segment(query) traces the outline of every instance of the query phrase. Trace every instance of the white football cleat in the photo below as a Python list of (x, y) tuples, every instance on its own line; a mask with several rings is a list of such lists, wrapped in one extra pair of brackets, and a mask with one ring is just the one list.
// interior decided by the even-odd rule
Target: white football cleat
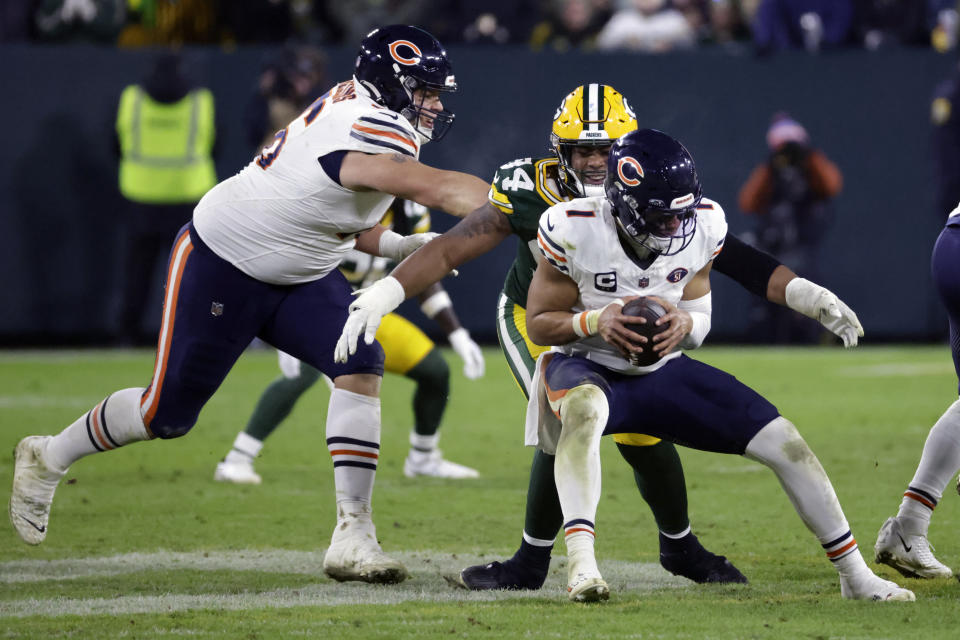
[(422, 476), (456, 479), (470, 479), (479, 477), (478, 470), (443, 459), (441, 451), (436, 449), (429, 453), (424, 453), (411, 449), (405, 461), (403, 471), (405, 476), (411, 478)]
[(569, 599), (575, 602), (594, 602), (607, 600), (610, 594), (610, 590), (608, 585), (601, 576), (592, 553), (588, 557), (586, 553), (582, 552), (577, 554), (578, 558), (569, 557), (567, 590)]
[(948, 578), (953, 575), (953, 571), (935, 558), (926, 536), (905, 534), (899, 521), (895, 516), (887, 519), (881, 528), (874, 548), (876, 562), (891, 566), (905, 576), (919, 578)]
[(402, 564), (386, 555), (382, 550), (377, 540), (375, 529), (368, 510), (357, 513), (340, 513), (331, 543), (324, 556), (323, 564), (324, 572), (330, 577), (338, 581), (346, 581), (357, 580), (371, 583), (388, 584), (398, 583), (408, 578), (408, 572)]
[(220, 482), (227, 482), (237, 484), (243, 484), (260, 485), (262, 481), (261, 476), (255, 472), (252, 461), (229, 462), (225, 460), (217, 464), (214, 476), (214, 480)]
[(43, 457), (45, 449), (52, 436), (31, 436), (20, 440), (14, 452), (15, 462), (12, 493), (9, 503), (9, 517), (19, 536), (28, 544), (37, 545), (44, 541), (46, 535), (51, 505), (57, 485), (66, 472), (53, 469), (48, 466)]
[(841, 576), (841, 596), (846, 599), (885, 601), (915, 601), (915, 596), (912, 591), (900, 587), (895, 583), (881, 578), (867, 570), (860, 572), (857, 576), (849, 578)]

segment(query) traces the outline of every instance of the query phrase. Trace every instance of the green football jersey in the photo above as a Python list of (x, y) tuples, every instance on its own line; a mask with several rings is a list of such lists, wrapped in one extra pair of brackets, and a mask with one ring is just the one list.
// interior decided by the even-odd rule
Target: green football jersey
[(569, 200), (562, 195), (558, 180), (558, 160), (554, 157), (537, 159), (522, 158), (503, 165), (496, 172), (489, 191), (488, 197), (490, 204), (506, 215), (513, 233), (522, 240), (517, 249), (517, 255), (509, 270), (504, 283), (503, 293), (525, 309), (527, 301), (527, 294), (537, 263), (537, 229), (541, 214), (552, 205)]

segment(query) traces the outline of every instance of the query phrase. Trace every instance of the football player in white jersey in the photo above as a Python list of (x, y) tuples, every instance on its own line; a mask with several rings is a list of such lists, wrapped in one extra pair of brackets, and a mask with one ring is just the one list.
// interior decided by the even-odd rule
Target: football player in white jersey
[[(920, 578), (950, 578), (954, 571), (935, 557), (927, 537), (931, 518), (947, 486), (960, 469), (960, 400), (955, 400), (946, 410), (929, 431), (918, 466), (902, 497), (897, 515), (887, 519), (880, 530), (874, 547), (876, 561), (891, 566), (906, 576)], [(951, 351), (957, 377), (960, 382), (960, 204), (951, 212), (934, 246), (931, 261), (931, 273), (940, 298), (948, 313)], [(960, 493), (960, 479), (956, 488)]]
[(362, 41), (353, 78), (334, 87), (289, 124), (251, 164), (207, 193), (195, 209), (193, 220), (181, 230), (171, 250), (155, 369), (149, 386), (117, 390), (56, 436), (30, 436), (18, 443), (9, 513), (13, 526), (25, 542), (38, 545), (46, 537), (50, 507), (57, 484), (71, 464), (82, 457), (146, 439), (181, 437), (193, 427), (200, 411), (253, 338), (258, 337), (320, 370), (334, 381), (326, 425), (327, 445), (333, 459), (338, 521), (324, 560), (324, 571), (334, 579), (390, 583), (404, 580), (407, 569), (381, 551), (369, 510), (380, 441), (380, 387), (384, 358), (380, 344), (364, 345), (359, 356), (348, 363), (336, 363), (332, 354), (351, 299), (351, 288), (336, 266), (351, 248), (400, 261), (430, 238), (426, 233), (403, 237), (377, 224), (396, 195), (462, 217), (486, 202), (487, 184), (471, 175), (432, 168), (416, 161), (422, 144), (443, 137), (454, 117), (442, 108), (441, 93), (458, 88), (445, 50), (433, 36), (415, 27), (396, 25), (374, 30)]
[[(710, 329), (711, 303), (709, 274), (713, 258), (720, 252), (728, 228), (720, 205), (703, 197), (692, 157), (680, 143), (660, 131), (644, 129), (625, 134), (612, 146), (607, 164), (606, 196), (578, 199), (551, 207), (542, 215), (537, 239), (542, 255), (529, 290), (527, 314), (528, 335), (538, 344), (560, 345), (538, 360), (535, 387), (528, 408), (527, 442), (556, 454), (555, 475), (565, 522), (569, 599), (576, 601), (604, 600), (610, 591), (598, 570), (594, 553), (594, 522), (600, 494), (600, 438), (607, 433), (642, 432), (703, 450), (744, 455), (772, 468), (805, 524), (817, 537), (840, 576), (842, 597), (855, 599), (914, 600), (913, 593), (875, 575), (864, 562), (825, 471), (793, 425), (764, 398), (728, 374), (690, 358), (678, 351), (698, 348)], [(653, 296), (668, 312), (656, 323), (668, 327), (650, 341), (625, 327), (636, 319), (622, 315), (623, 303), (640, 295)], [(651, 350), (660, 360), (641, 367), (636, 360)]]

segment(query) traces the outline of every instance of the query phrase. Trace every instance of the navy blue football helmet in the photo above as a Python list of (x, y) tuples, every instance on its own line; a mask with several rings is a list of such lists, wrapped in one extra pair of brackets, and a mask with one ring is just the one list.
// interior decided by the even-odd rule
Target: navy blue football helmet
[(625, 134), (616, 141), (610, 150), (605, 183), (605, 192), (615, 217), (623, 230), (631, 240), (660, 255), (674, 255), (688, 246), (696, 232), (696, 209), (702, 197), (701, 187), (693, 159), (685, 147), (678, 141), (665, 133), (651, 129), (640, 129)]
[[(390, 25), (373, 30), (362, 40), (355, 68), (355, 78), (373, 94), (375, 101), (405, 117), (415, 128), (424, 142), (441, 139), (453, 124), (454, 114), (448, 110), (436, 111), (423, 106), (424, 98), (422, 93), (418, 100), (414, 92), (419, 89), (447, 92), (457, 91), (457, 86), (446, 51), (432, 35), (417, 27), (402, 25)], [(422, 119), (428, 120), (433, 126), (423, 124)]]

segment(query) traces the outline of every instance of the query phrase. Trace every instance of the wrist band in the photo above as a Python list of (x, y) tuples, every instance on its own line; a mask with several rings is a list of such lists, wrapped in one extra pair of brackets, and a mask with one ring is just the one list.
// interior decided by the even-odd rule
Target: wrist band
[(600, 308), (577, 313), (573, 315), (571, 320), (573, 329), (577, 336), (581, 338), (596, 335), (599, 329), (598, 325), (600, 316), (606, 308), (613, 304), (617, 304), (622, 307), (624, 303), (621, 299), (617, 299)]
[(420, 309), (427, 317), (432, 318), (441, 311), (452, 306), (452, 301), (448, 293), (444, 290), (439, 290), (421, 303)]

